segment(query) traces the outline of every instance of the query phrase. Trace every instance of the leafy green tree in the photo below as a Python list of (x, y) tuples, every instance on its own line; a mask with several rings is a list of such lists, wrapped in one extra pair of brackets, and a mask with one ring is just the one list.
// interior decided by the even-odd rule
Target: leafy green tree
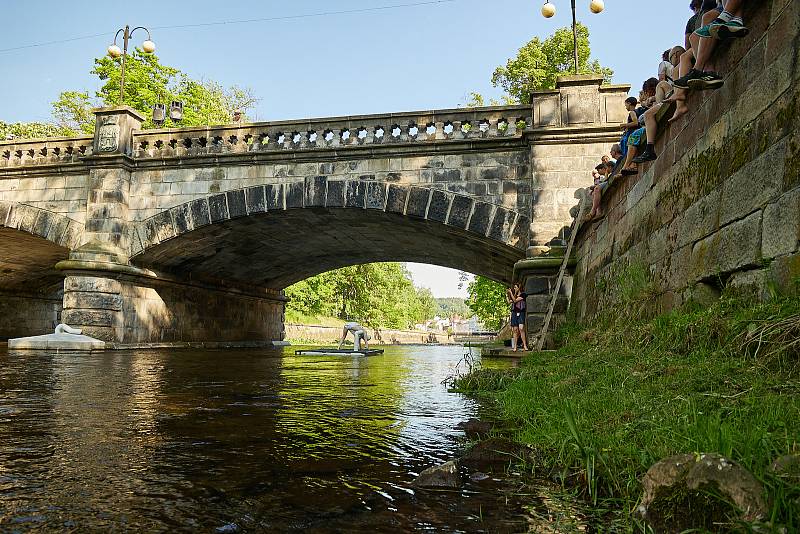
[(16, 138), (27, 139), (34, 139), (52, 137), (71, 136), (75, 134), (74, 131), (51, 123), (33, 122), (27, 122), (7, 123), (0, 120), (0, 141), (7, 140), (12, 140)]
[(479, 319), (485, 324), (487, 328), (499, 330), (508, 318), (510, 311), (510, 307), (507, 303), (505, 297), (506, 288), (502, 284), (481, 276), (477, 276), (468, 284), (468, 297), (466, 303)]
[(436, 298), (437, 310), (436, 315), (447, 318), (457, 315), (463, 318), (470, 317), (473, 313), (463, 299), (455, 297), (447, 297), (445, 298)]
[(406, 267), (398, 263), (373, 263), (351, 266), (320, 274), (297, 283), (285, 289), (285, 293), (289, 300), (287, 310), (310, 316), (332, 316), (347, 320), (356, 320), (368, 326), (380, 328), (407, 328), (433, 317), (436, 311), (436, 305), (430, 290), (415, 288)]
[[(530, 95), (533, 91), (551, 89), (555, 88), (557, 76), (574, 73), (573, 35), (571, 27), (559, 28), (553, 35), (542, 40), (537, 36), (519, 49), (516, 57), (509, 59), (504, 66), (500, 66), (495, 69), (491, 80), (494, 87), (502, 87), (508, 95), (508, 99), (514, 103), (530, 103)], [(590, 59), (591, 54), (588, 28), (579, 22), (577, 26), (578, 38), (578, 71), (582, 74), (601, 74), (606, 82), (610, 82), (614, 70), (602, 66), (597, 59)], [(467, 105), (483, 105), (484, 98), (478, 93), (472, 93)]]

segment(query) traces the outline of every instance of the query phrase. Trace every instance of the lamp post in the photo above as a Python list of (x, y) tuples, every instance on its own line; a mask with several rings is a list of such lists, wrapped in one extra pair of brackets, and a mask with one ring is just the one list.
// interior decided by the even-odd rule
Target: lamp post
[[(147, 38), (142, 44), (142, 50), (148, 54), (154, 52), (155, 48), (155, 44), (151, 39), (149, 30), (144, 27), (136, 27), (131, 30), (127, 24), (124, 28), (119, 29), (115, 35), (113, 43), (108, 47), (107, 52), (110, 57), (115, 59), (122, 56), (121, 68), (120, 91), (120, 105), (124, 105), (124, 90), (126, 62), (129, 39), (136, 30), (144, 30), (147, 34)], [(123, 34), (123, 48), (121, 49), (116, 43), (121, 31)]]
[[(578, 63), (578, 49), (577, 28), (576, 9), (575, 0), (571, 0), (572, 18), (572, 25), (574, 44), (573, 48), (574, 58), (574, 65), (575, 75), (579, 74)], [(546, 0), (541, 11), (542, 15), (546, 18), (550, 18), (554, 16), (556, 12), (555, 6), (548, 0)], [(604, 8), (604, 4), (603, 0), (591, 0), (590, 5), (590, 10), (596, 14), (602, 12)]]

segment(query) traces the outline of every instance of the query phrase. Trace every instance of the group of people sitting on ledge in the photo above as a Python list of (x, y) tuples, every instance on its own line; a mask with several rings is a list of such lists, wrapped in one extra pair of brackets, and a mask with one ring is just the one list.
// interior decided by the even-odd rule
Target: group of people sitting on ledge
[(693, 13), (686, 26), (684, 46), (676, 46), (664, 52), (658, 71), (658, 78), (650, 78), (644, 82), (639, 98), (630, 97), (624, 102), (628, 114), (620, 144), (622, 157), (617, 159), (617, 163), (611, 173), (615, 179), (638, 173), (638, 164), (658, 159), (654, 147), (658, 132), (657, 114), (665, 106), (674, 106), (674, 111), (668, 122), (674, 122), (689, 111), (686, 101), (689, 91), (716, 89), (724, 84), (722, 77), (712, 69), (713, 52), (718, 42), (747, 36), (749, 29), (743, 25), (742, 16), (746, 0), (692, 0), (690, 6)]

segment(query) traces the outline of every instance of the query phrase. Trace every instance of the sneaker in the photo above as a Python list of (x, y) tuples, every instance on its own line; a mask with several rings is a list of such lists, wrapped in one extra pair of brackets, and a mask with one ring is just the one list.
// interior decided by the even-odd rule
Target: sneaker
[(696, 35), (702, 38), (711, 38), (712, 36), (711, 31), (711, 27), (714, 23), (718, 22), (724, 24), (722, 20), (717, 18), (709, 24), (701, 27), (694, 31), (694, 35)]
[(700, 73), (700, 75), (689, 80), (688, 84), (690, 89), (695, 90), (704, 90), (717, 89), (723, 86), (724, 82), (718, 74), (710, 71)]
[(716, 18), (709, 26), (709, 32), (712, 37), (719, 40), (723, 40), (735, 38), (742, 38), (749, 34), (749, 29), (739, 22), (735, 21), (726, 22)]
[(633, 163), (643, 163), (648, 161), (652, 161), (657, 159), (657, 154), (652, 150), (645, 150), (643, 153), (633, 159)]
[(701, 78), (703, 76), (703, 72), (695, 69), (691, 69), (689, 73), (684, 76), (673, 81), (673, 85), (674, 87), (687, 90), (690, 89), (690, 81)]

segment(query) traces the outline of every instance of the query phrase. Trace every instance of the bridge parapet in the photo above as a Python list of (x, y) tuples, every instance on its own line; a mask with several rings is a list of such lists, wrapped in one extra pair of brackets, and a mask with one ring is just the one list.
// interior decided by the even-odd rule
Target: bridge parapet
[(0, 142), (0, 168), (19, 167), (33, 165), (43, 165), (80, 163), (81, 158), (92, 154), (93, 136), (79, 136), (77, 137), (66, 137), (28, 140), (17, 140)]
[(297, 121), (280, 121), (235, 125), (153, 130), (137, 132), (134, 136), (134, 157), (142, 159), (215, 154), (219, 153), (272, 152), (339, 149), (378, 145), (426, 144), (440, 142), (520, 137), (525, 129), (531, 126), (530, 106), (503, 106), (495, 107), (426, 111), (371, 115), (348, 116)]

